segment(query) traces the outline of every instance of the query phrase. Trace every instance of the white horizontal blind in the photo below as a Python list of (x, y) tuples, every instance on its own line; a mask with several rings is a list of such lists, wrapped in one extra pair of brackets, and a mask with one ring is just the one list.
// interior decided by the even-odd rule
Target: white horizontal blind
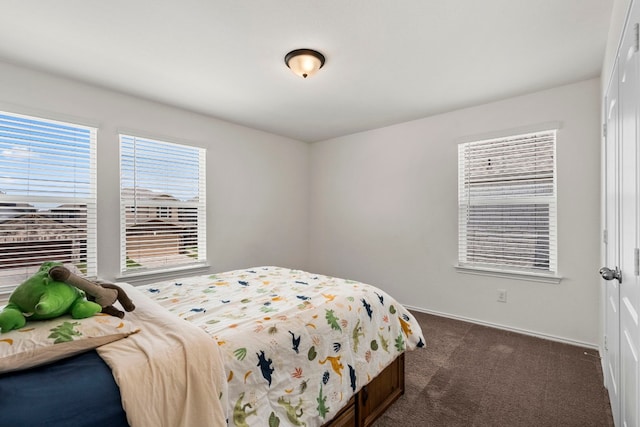
[(133, 136), (120, 135), (121, 189), (121, 272), (170, 269), (181, 266), (204, 263), (206, 259), (206, 222), (205, 149)]
[(556, 130), (539, 132), (459, 144), (459, 265), (549, 274), (557, 274), (556, 180), (555, 152)]
[(8, 291), (34, 273), (43, 261), (57, 261), (74, 265), (88, 276), (96, 276), (96, 129), (89, 127), (4, 112), (0, 112), (0, 293)]

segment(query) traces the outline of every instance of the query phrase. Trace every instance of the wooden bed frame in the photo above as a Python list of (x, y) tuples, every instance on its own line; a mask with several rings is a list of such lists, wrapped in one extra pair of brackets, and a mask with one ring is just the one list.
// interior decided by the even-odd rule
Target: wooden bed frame
[(361, 389), (336, 416), (336, 417), (322, 427), (368, 427), (388, 409), (400, 396), (404, 394), (405, 386), (404, 376), (405, 360), (405, 354), (403, 353), (368, 384)]

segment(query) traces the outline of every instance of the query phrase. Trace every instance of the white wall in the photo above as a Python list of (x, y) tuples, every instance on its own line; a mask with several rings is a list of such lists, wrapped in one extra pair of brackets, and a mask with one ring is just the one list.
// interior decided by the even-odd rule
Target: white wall
[[(311, 161), (310, 236), (309, 270), (359, 280), (378, 285), (409, 306), (591, 345), (598, 343), (599, 314), (600, 136), (600, 79), (593, 79), (546, 91), (312, 144)], [(457, 273), (453, 267), (457, 260), (457, 144), (459, 138), (530, 126), (558, 120), (562, 125), (557, 137), (559, 254), (559, 272), (565, 278), (559, 285)], [(507, 289), (508, 303), (497, 303), (497, 289)]]
[(302, 268), (306, 266), (308, 243), (308, 182), (309, 146), (305, 143), (258, 131), (180, 109), (0, 62), (0, 108), (9, 111), (98, 126), (98, 256), (99, 276), (110, 281), (119, 274), (119, 181), (118, 130), (138, 131), (147, 136), (188, 143), (207, 148), (207, 197), (208, 257), (213, 272), (262, 265), (277, 265)]
[[(309, 145), (190, 112), (0, 62), (0, 109), (98, 126), (99, 276), (110, 280), (119, 274), (118, 205), (118, 130), (137, 130), (146, 135), (207, 147), (208, 253), (213, 272), (269, 264), (298, 268), (366, 281), (382, 287), (410, 306), (586, 343), (597, 343), (599, 243), (599, 80), (591, 80), (547, 91)], [(521, 127), (548, 121), (563, 122), (558, 138), (560, 243), (559, 252), (560, 273), (566, 278), (557, 285), (458, 274), (453, 269), (457, 255), (457, 140), (461, 137)], [(497, 288), (508, 290), (508, 303), (496, 303)]]

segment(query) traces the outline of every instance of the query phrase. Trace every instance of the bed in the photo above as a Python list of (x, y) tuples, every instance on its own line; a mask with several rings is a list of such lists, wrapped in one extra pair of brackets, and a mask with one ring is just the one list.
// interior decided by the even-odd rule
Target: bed
[[(21, 384), (33, 381), (56, 370), (75, 369), (74, 383), (50, 380), (46, 383), (54, 388), (48, 392), (57, 398), (69, 396), (64, 387), (72, 388), (82, 403), (82, 385), (75, 385), (75, 379), (89, 376), (97, 383), (107, 385), (98, 388), (100, 401), (121, 402), (120, 408), (104, 410), (112, 419), (99, 425), (236, 426), (368, 426), (404, 391), (404, 351), (424, 347), (423, 333), (411, 313), (384, 291), (363, 283), (279, 267), (265, 266), (210, 275), (171, 280), (138, 287), (122, 284), (138, 307), (124, 318), (140, 331), (89, 352), (44, 366), (0, 375), (0, 417), (33, 415), (30, 419), (16, 418), (16, 425), (65, 425), (65, 413), (45, 423), (31, 410), (14, 402), (28, 399), (29, 394), (20, 394)], [(77, 367), (78, 358), (87, 368)], [(96, 365), (104, 365), (109, 369), (95, 369)]]

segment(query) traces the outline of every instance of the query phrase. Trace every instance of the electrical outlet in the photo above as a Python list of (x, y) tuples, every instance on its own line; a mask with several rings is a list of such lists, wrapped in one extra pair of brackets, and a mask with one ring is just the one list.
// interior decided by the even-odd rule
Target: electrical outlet
[(498, 289), (497, 292), (498, 292), (498, 296), (497, 301), (500, 302), (506, 303), (507, 301), (507, 290), (503, 289)]

